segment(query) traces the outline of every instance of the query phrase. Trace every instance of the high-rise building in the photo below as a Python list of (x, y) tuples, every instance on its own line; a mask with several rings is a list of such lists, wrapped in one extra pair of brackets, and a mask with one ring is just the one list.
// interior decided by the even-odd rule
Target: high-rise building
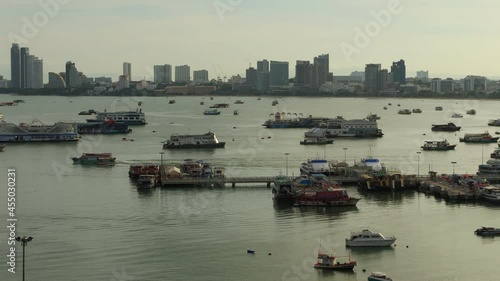
[(314, 58), (314, 64), (321, 64), (325, 66), (326, 67), (325, 71), (328, 75), (329, 71), (329, 54), (323, 54)]
[(304, 61), (298, 60), (296, 61), (295, 72), (296, 72), (295, 77), (295, 86), (301, 87), (302, 86), (311, 86), (312, 65), (311, 65), (309, 61)]
[(271, 71), (269, 69), (269, 60), (268, 62), (265, 58), (264, 60), (260, 61), (257, 62), (257, 71), (260, 72), (267, 72)]
[(168, 64), (164, 64), (166, 65), (155, 65), (154, 68), (154, 82), (157, 83), (166, 83), (168, 84), (172, 82), (172, 66)]
[(258, 72), (257, 75), (257, 83), (256, 88), (257, 90), (262, 92), (266, 92), (269, 90), (270, 80), (270, 72)]
[(198, 83), (206, 83), (209, 81), (208, 76), (208, 71), (206, 70), (196, 70), (194, 71), (193, 72), (193, 82)]
[(175, 82), (180, 83), (186, 83), (190, 82), (190, 66), (186, 65), (181, 65), (183, 66), (176, 66), (175, 69)]
[(353, 71), (355, 72), (351, 72), (350, 76), (354, 76), (361, 77), (361, 81), (364, 82), (365, 80), (365, 72), (357, 71)]
[(380, 78), (381, 64), (367, 64), (365, 67), (365, 92), (376, 91), (380, 90), (379, 89), (379, 82)]
[(14, 88), (20, 88), (21, 65), (20, 56), (20, 52), (19, 45), (15, 43), (13, 43), (11, 49), (11, 87)]
[(44, 87), (43, 76), (43, 60), (36, 57), (35, 56), (35, 60), (33, 62), (33, 71), (32, 76), (31, 87), (35, 89), (39, 89)]
[(21, 88), (27, 88), (28, 71), (27, 70), (27, 61), (29, 54), (29, 48), (25, 47), (22, 47), (20, 50), (21, 70), (21, 74), (20, 78)]
[(258, 73), (256, 69), (252, 67), (249, 67), (246, 71), (246, 84), (253, 85), (251, 86), (256, 87), (257, 83), (257, 73)]
[(128, 76), (124, 75), (120, 75), (122, 76), (119, 76), (119, 79), (116, 85), (116, 90), (121, 90), (129, 88), (129, 80)]
[(455, 81), (451, 78), (447, 78), (447, 79), (441, 81), (441, 83), (440, 88), (441, 92), (448, 93), (454, 92)]
[(66, 84), (64, 78), (60, 75), (56, 73), (52, 72), (49, 72), (48, 75), (48, 84), (45, 86), (48, 88), (66, 88)]
[(124, 62), (123, 65), (123, 75), (127, 77), (129, 81), (133, 81), (132, 80), (131, 63), (127, 62)]
[(435, 78), (431, 80), (431, 84), (430, 86), (431, 92), (441, 93), (441, 79), (439, 78)]
[(390, 80), (390, 75), (387, 69), (381, 69), (379, 73), (378, 90), (385, 90), (388, 88), (388, 84), (391, 79)]
[(270, 64), (270, 86), (288, 86), (289, 84), (289, 63), (287, 62), (275, 61), (271, 61)]
[(27, 55), (25, 59), (25, 69), (24, 71), (26, 76), (25, 79), (24, 84), (24, 88), (32, 88), (33, 76), (33, 66), (35, 58), (35, 56), (33, 55)]
[(401, 84), (405, 84), (406, 82), (406, 72), (405, 61), (401, 59), (401, 60), (397, 62), (393, 62), (392, 67), (391, 65), (392, 81), (395, 83)]
[(81, 86), (81, 85), (80, 75), (74, 63), (70, 61), (69, 60), (66, 64), (65, 80), (67, 89), (68, 88), (73, 88)]
[(314, 64), (312, 68), (312, 86), (319, 88), (325, 84), (327, 80), (327, 77), (329, 73), (329, 54), (323, 54), (316, 57), (314, 59)]

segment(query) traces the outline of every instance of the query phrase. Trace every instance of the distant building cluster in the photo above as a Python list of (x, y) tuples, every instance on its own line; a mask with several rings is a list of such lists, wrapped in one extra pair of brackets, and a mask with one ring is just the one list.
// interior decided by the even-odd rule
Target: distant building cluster
[[(417, 93), (422, 90), (442, 94), (460, 92), (484, 92), (500, 90), (500, 86), (494, 83), (490, 83), (484, 76), (469, 75), (460, 80), (435, 78), (430, 78), (428, 70), (418, 70), (415, 77), (407, 77), (406, 65), (403, 59), (392, 62), (390, 69), (383, 68), (381, 63), (370, 63), (365, 65), (364, 71), (354, 71), (349, 75), (334, 75), (330, 70), (329, 54), (320, 54), (311, 60), (296, 60), (295, 65), (295, 76), (290, 78), (290, 69), (288, 61), (269, 60), (265, 59), (257, 61), (256, 67), (249, 66), (244, 72), (245, 78), (238, 74), (230, 76), (227, 82), (233, 91), (240, 92), (259, 92), (282, 91), (314, 93), (322, 92), (334, 94), (341, 90), (353, 93), (357, 92), (394, 94), (399, 93)], [(63, 72), (48, 72), (48, 82), (44, 86), (43, 71), (43, 60), (31, 54), (28, 47), (20, 47), (18, 43), (13, 43), (10, 51), (11, 59), (11, 80), (4, 79), (0, 74), (0, 88), (33, 89), (45, 88), (62, 89), (84, 88), (89, 94), (95, 94), (132, 89), (141, 90), (155, 90), (167, 93), (190, 94), (205, 94), (212, 93), (218, 89), (220, 85), (225, 84), (227, 78), (220, 65), (213, 66), (214, 78), (210, 80), (208, 70), (204, 69), (194, 70), (191, 74), (191, 67), (187, 65), (180, 65), (173, 67), (169, 64), (153, 65), (154, 73), (152, 81), (141, 80), (133, 82), (132, 69), (132, 62), (123, 62), (122, 73), (115, 82), (109, 77), (88, 77), (77, 69), (76, 63), (67, 61)]]

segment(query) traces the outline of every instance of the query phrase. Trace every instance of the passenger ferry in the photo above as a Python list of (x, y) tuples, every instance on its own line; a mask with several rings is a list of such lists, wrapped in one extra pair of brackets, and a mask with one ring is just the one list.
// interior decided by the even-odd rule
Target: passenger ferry
[(116, 122), (112, 120), (108, 120), (103, 122), (99, 122), (81, 123), (77, 124), (77, 129), (79, 134), (126, 134), (132, 131), (129, 127), (127, 123), (123, 122)]
[(116, 122), (123, 122), (129, 125), (143, 125), (147, 124), (145, 117), (145, 115), (142, 111), (142, 109), (135, 111), (108, 112), (104, 111), (105, 112), (96, 112), (96, 119), (87, 119), (87, 122), (103, 122), (108, 120), (112, 120)]
[(319, 138), (324, 137), (328, 138), (343, 137), (382, 137), (383, 135), (382, 130), (378, 128), (377, 122), (363, 119), (346, 120), (340, 119), (331, 119), (325, 124), (323, 124), (319, 127), (313, 128), (304, 134), (306, 138)]
[(489, 120), (488, 123), (489, 126), (500, 126), (500, 119), (495, 119), (497, 120)]
[(114, 165), (115, 163), (116, 158), (111, 155), (113, 154), (109, 153), (85, 153), (81, 155), (83, 156), (77, 157), (72, 157), (71, 160), (73, 160), (74, 164), (90, 165), (109, 166)]
[(500, 137), (493, 137), (487, 132), (483, 133), (473, 134), (465, 134), (463, 138), (459, 138), (460, 143), (461, 142), (472, 143), (488, 143), (497, 142)]
[(458, 131), (462, 128), (459, 126), (454, 125), (456, 124), (449, 122), (451, 123), (443, 124), (433, 124), (431, 130), (434, 131), (445, 131), (449, 132)]
[(274, 114), (269, 115), (272, 117), (274, 116), (274, 119), (270, 119), (265, 121), (263, 125), (267, 128), (312, 128), (330, 120), (329, 118), (319, 117), (314, 117), (310, 115), (304, 118), (302, 114), (293, 113), (277, 112)]
[(199, 135), (180, 135), (174, 134), (164, 143), (163, 148), (165, 149), (188, 148), (224, 148), (226, 142), (219, 142), (215, 134), (216, 133), (209, 132), (208, 133)]
[(55, 142), (78, 141), (80, 137), (76, 130), (76, 124), (59, 122), (52, 125), (45, 125), (36, 119), (30, 124), (21, 123), (19, 126), (12, 123), (0, 123), (0, 142)]

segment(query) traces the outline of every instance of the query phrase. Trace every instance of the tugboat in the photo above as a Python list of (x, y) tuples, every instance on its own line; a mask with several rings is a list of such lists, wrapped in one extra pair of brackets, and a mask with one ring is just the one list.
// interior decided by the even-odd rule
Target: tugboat
[(115, 158), (114, 156), (113, 158), (111, 153), (85, 153), (81, 155), (83, 156), (77, 157), (72, 157), (71, 159), (73, 160), (74, 164), (91, 165), (106, 166), (111, 166), (115, 164)]
[(318, 261), (315, 265), (314, 263), (314, 268), (318, 269), (337, 270), (353, 270), (354, 266), (356, 266), (358, 262), (354, 261), (351, 261), (350, 256), (348, 261), (341, 262), (337, 260), (337, 257), (333, 255), (329, 255), (318, 251), (318, 258), (317, 256)]
[(449, 144), (447, 140), (446, 139), (442, 141), (425, 141), (424, 145), (420, 147), (425, 151), (439, 151), (454, 150), (456, 146), (456, 144), (453, 145)]

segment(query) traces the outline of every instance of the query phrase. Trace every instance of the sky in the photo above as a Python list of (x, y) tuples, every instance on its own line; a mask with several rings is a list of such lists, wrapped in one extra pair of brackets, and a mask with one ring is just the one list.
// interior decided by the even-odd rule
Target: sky
[(295, 60), (311, 60), (319, 54), (330, 54), (330, 71), (337, 75), (348, 75), (353, 71), (363, 71), (366, 63), (381, 63), (383, 68), (390, 68), (392, 61), (406, 60), (407, 77), (414, 77), (417, 70), (429, 70), (429, 77), (462, 78), (469, 74), (500, 78), (500, 69), (496, 64), (500, 59), (500, 25), (497, 13), (500, 9), (500, 1), (494, 0), (317, 0), (311, 1), (293, 0), (109, 0), (1, 0), (0, 5), (0, 74), (10, 80), (10, 46), (15, 41), (22, 47), (29, 47), (30, 53), (44, 60), (44, 82), (48, 81), (47, 72), (64, 72), (66, 61), (74, 61), (78, 70), (90, 77), (107, 76), (117, 80), (122, 73), (122, 62), (132, 63), (132, 80), (152, 79), (154, 64), (191, 65), (191, 70), (207, 69), (210, 77), (238, 75), (245, 76), (245, 69), (264, 59), (290, 62), (290, 78), (295, 75)]

